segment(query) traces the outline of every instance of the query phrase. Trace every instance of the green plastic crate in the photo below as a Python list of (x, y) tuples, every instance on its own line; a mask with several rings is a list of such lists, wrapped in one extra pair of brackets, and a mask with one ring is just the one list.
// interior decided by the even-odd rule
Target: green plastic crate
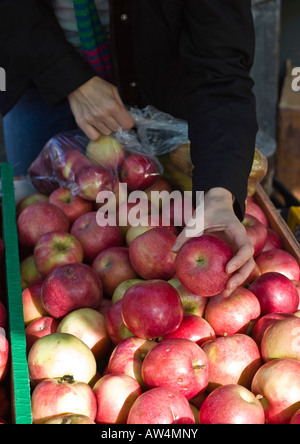
[(25, 328), (23, 314), (21, 282), (19, 260), (18, 240), (16, 218), (16, 211), (13, 169), (10, 163), (1, 163), (0, 167), (1, 179), (3, 237), (5, 244), (6, 276), (7, 282), (7, 296), (9, 327), (9, 334), (11, 350), (12, 416), (12, 420), (14, 424), (32, 424), (30, 386), (26, 350)]

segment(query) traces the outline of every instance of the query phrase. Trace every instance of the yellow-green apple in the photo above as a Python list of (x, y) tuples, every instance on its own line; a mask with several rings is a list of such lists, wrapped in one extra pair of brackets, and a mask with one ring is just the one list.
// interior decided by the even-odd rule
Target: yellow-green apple
[(261, 340), (264, 334), (268, 327), (272, 325), (279, 320), (289, 318), (293, 316), (293, 314), (281, 313), (269, 313), (267, 314), (262, 316), (256, 321), (254, 325), (251, 333), (251, 337), (253, 338), (260, 348)]
[(28, 364), (29, 376), (32, 387), (34, 387), (40, 382), (45, 379), (52, 378), (61, 378), (67, 375), (72, 376), (75, 381), (82, 382), (89, 384), (96, 375), (97, 369), (97, 365), (95, 357), (89, 347), (79, 339), (71, 334), (63, 333), (54, 333), (40, 338), (33, 344), (28, 355)]
[(164, 335), (162, 339), (173, 338), (183, 338), (188, 339), (196, 343), (200, 346), (208, 340), (214, 339), (216, 336), (215, 332), (210, 324), (203, 318), (197, 315), (193, 314), (185, 314), (182, 321), (180, 325), (176, 330), (171, 333)]
[(122, 300), (122, 316), (124, 323), (129, 330), (136, 336), (147, 339), (154, 339), (176, 330), (182, 321), (183, 315), (183, 309), (181, 301), (177, 291), (171, 284), (161, 279), (149, 279), (131, 286), (125, 293)]
[(146, 386), (150, 389), (155, 387), (164, 386), (174, 388), (184, 395), (189, 400), (205, 390), (209, 381), (209, 364), (207, 356), (203, 349), (194, 342), (188, 339), (182, 338), (168, 338), (161, 341), (147, 354), (142, 364), (142, 377)]
[(122, 298), (113, 304), (107, 313), (105, 320), (106, 322), (106, 327), (109, 335), (112, 342), (116, 345), (125, 339), (135, 335), (125, 326), (122, 315)]
[(144, 391), (146, 388), (142, 376), (142, 364), (146, 356), (151, 349), (158, 344), (154, 341), (133, 336), (125, 339), (115, 346), (110, 356), (107, 367), (108, 373), (123, 373), (135, 378)]
[(41, 236), (35, 245), (33, 253), (35, 266), (40, 275), (44, 278), (49, 275), (49, 273), (59, 266), (75, 263), (79, 263), (83, 261), (84, 256), (83, 249), (80, 242), (73, 235), (68, 232), (58, 231), (52, 231)]
[(0, 327), (5, 329), (6, 328), (7, 316), (7, 312), (6, 307), (0, 300)]
[(297, 259), (288, 252), (282, 249), (274, 248), (266, 251), (262, 252), (257, 256), (255, 260), (260, 270), (261, 274), (268, 272), (277, 272), (282, 274), (292, 280), (300, 280), (300, 269)]
[(269, 225), (268, 219), (265, 213), (259, 205), (255, 202), (251, 200), (247, 199), (246, 202), (246, 206), (245, 213), (248, 214), (249, 214), (255, 217), (266, 227), (270, 226)]
[(275, 359), (264, 364), (260, 367), (254, 376), (251, 386), (251, 390), (255, 396), (260, 396), (265, 412), (266, 422), (269, 424), (288, 424), (294, 414), (300, 407), (300, 362), (293, 359)]
[(57, 330), (58, 333), (69, 333), (81, 339), (91, 350), (97, 360), (106, 357), (111, 348), (111, 341), (106, 328), (104, 315), (95, 309), (87, 308), (82, 308), (73, 311), (66, 315), (59, 323)]
[(269, 226), (267, 229), (267, 239), (264, 247), (262, 251), (265, 251), (275, 248), (283, 249), (283, 245), (280, 237), (277, 233), (277, 232), (272, 229)]
[(112, 304), (113, 304), (122, 299), (127, 289), (136, 283), (142, 282), (144, 280), (140, 278), (135, 278), (133, 279), (128, 279), (120, 283), (115, 289), (111, 299)]
[(245, 214), (242, 224), (244, 225), (247, 235), (252, 244), (254, 250), (253, 257), (256, 257), (263, 249), (265, 245), (267, 238), (267, 228), (255, 217), (250, 214)]
[(93, 388), (97, 401), (97, 412), (95, 420), (97, 424), (126, 424), (129, 411), (136, 399), (141, 395), (142, 391), (137, 381), (132, 377), (125, 374), (106, 374), (97, 381)]
[(61, 155), (53, 162), (54, 170), (60, 186), (66, 186), (72, 183), (72, 184), (76, 183), (76, 179), (81, 170), (86, 167), (92, 165), (92, 163), (83, 153), (76, 149), (68, 149), (61, 152)]
[(199, 420), (200, 424), (229, 424), (260, 425), (265, 424), (265, 415), (264, 410), (258, 398), (248, 389), (238, 384), (228, 384), (217, 388), (211, 393), (207, 397), (201, 407), (199, 413)]
[(25, 331), (25, 335), (26, 341), (27, 351), (29, 351), (34, 343), (39, 338), (47, 335), (52, 333), (56, 333), (59, 324), (58, 320), (53, 318), (50, 316), (43, 316), (36, 319), (31, 322), (26, 326)]
[(289, 318), (279, 320), (268, 327), (264, 333), (261, 342), (261, 355), (265, 363), (273, 359), (290, 358), (300, 361), (300, 318), (291, 315)]
[(185, 396), (177, 390), (170, 387), (163, 386), (150, 389), (140, 395), (131, 408), (128, 415), (127, 424), (168, 424), (172, 425), (177, 424), (195, 424), (195, 420), (193, 412), (189, 403)]
[(34, 193), (27, 196), (20, 201), (17, 205), (16, 208), (16, 213), (18, 218), (19, 215), (25, 208), (33, 203), (38, 202), (43, 202), (48, 201), (49, 197), (47, 195), (40, 193)]
[(296, 411), (293, 415), (289, 423), (290, 424), (294, 424), (292, 425), (299, 424), (300, 424), (300, 407), (299, 410)]
[(60, 266), (54, 269), (46, 278), (43, 284), (42, 291), (42, 302), (47, 313), (54, 318), (61, 318), (73, 310), (80, 308), (96, 308), (100, 305), (103, 295), (103, 291), (101, 282), (95, 271), (89, 265), (82, 263), (75, 263)]
[(282, 274), (277, 272), (266, 272), (258, 277), (249, 287), (249, 290), (255, 294), (259, 301), (261, 306), (261, 314), (263, 315), (269, 313), (292, 313), (296, 311), (299, 303), (299, 296), (297, 291), (291, 280)]
[(9, 365), (10, 347), (8, 340), (6, 336), (6, 331), (4, 328), (0, 327), (0, 381), (4, 380), (7, 374)]
[(36, 202), (24, 209), (19, 216), (17, 220), (18, 235), (19, 242), (21, 245), (34, 248), (35, 245), (41, 236), (46, 233), (47, 233), (55, 230), (69, 232), (70, 224), (68, 218), (62, 210), (49, 202)]
[(36, 267), (34, 260), (34, 256), (35, 255), (31, 254), (30, 255), (23, 259), (20, 263), (20, 268), (21, 286), (22, 290), (36, 283), (43, 281), (43, 277), (41, 276)]
[(55, 416), (50, 419), (43, 424), (93, 424), (97, 424), (92, 420), (88, 417), (84, 415), (76, 414), (63, 414), (65, 415), (61, 415)]
[(235, 334), (230, 336), (225, 335), (204, 343), (202, 347), (208, 358), (209, 364), (209, 383), (207, 389), (210, 392), (219, 386), (229, 384), (239, 384), (249, 389), (254, 375), (262, 363), (260, 352), (256, 343), (250, 336), (243, 334)]
[(217, 336), (230, 335), (237, 333), (241, 333), (250, 334), (253, 324), (260, 316), (261, 311), (259, 301), (253, 293), (244, 287), (239, 286), (227, 297), (225, 297), (221, 294), (209, 298), (205, 311), (205, 318), (214, 330)]
[(207, 297), (199, 296), (192, 293), (185, 288), (177, 278), (171, 278), (168, 282), (175, 287), (179, 295), (183, 306), (184, 314), (194, 314), (203, 317), (206, 305), (207, 305), (208, 299)]
[(97, 410), (96, 396), (93, 390), (87, 383), (74, 381), (72, 377), (66, 376), (58, 379), (47, 379), (39, 383), (34, 389), (32, 393), (31, 400), (32, 418), (33, 424), (43, 424), (52, 417), (66, 413), (78, 414), (86, 416), (93, 420), (95, 419)]
[(144, 190), (152, 186), (155, 182), (160, 176), (159, 168), (155, 160), (151, 158), (151, 157), (141, 153), (133, 152), (126, 157), (123, 162), (120, 168), (119, 175), (120, 181), (127, 184), (129, 191), (140, 190)]
[(125, 155), (125, 149), (116, 138), (110, 135), (102, 135), (95, 141), (90, 140), (86, 148), (86, 155), (93, 163), (110, 168), (114, 170), (118, 170), (123, 162)]
[(139, 276), (145, 279), (163, 279), (168, 280), (175, 274), (175, 265), (176, 255), (172, 250), (176, 241), (176, 235), (169, 230), (160, 227), (156, 227), (143, 233), (132, 241), (129, 247), (129, 255), (132, 266)]
[(96, 202), (97, 197), (99, 192), (107, 190), (109, 191), (113, 191), (114, 184), (115, 178), (113, 171), (109, 169), (99, 165), (91, 165), (82, 169), (79, 173), (76, 178), (76, 183), (78, 187), (77, 192), (80, 197), (87, 200)]
[(23, 313), (25, 327), (34, 320), (43, 316), (47, 316), (48, 314), (42, 303), (42, 290), (43, 282), (37, 282), (39, 283), (33, 284), (26, 288), (22, 292), (22, 297)]
[(129, 279), (136, 279), (138, 276), (131, 263), (129, 256), (129, 248), (125, 246), (108, 247), (99, 253), (93, 261), (92, 266), (102, 282), (104, 294), (110, 299), (118, 285)]
[(226, 265), (233, 256), (233, 251), (225, 241), (213, 235), (206, 234), (198, 237), (193, 237), (187, 240), (180, 249), (177, 254), (176, 261), (176, 273), (183, 286), (192, 293), (204, 297), (209, 297), (220, 293), (224, 290), (231, 275), (226, 272)]
[(100, 252), (109, 247), (123, 245), (123, 236), (120, 227), (109, 224), (105, 226), (99, 226), (97, 222), (97, 212), (93, 211), (80, 216), (74, 223), (71, 228), (70, 233), (78, 239), (83, 247), (84, 255), (84, 260), (90, 264)]
[(73, 193), (69, 188), (64, 187), (60, 187), (52, 192), (49, 198), (49, 202), (54, 204), (60, 208), (61, 208), (68, 218), (71, 225), (79, 217), (84, 214), (93, 210), (93, 204), (92, 202), (82, 198), (78, 195)]

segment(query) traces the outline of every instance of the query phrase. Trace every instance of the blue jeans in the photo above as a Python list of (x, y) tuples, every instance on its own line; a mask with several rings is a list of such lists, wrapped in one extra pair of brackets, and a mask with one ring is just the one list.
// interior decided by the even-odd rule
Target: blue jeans
[(41, 151), (50, 138), (61, 132), (76, 129), (77, 125), (70, 108), (67, 100), (54, 107), (49, 106), (44, 100), (38, 90), (31, 87), (22, 97), (14, 107), (3, 119), (4, 141), (7, 161), (11, 163), (14, 169), (14, 177), (25, 176), (29, 167)]

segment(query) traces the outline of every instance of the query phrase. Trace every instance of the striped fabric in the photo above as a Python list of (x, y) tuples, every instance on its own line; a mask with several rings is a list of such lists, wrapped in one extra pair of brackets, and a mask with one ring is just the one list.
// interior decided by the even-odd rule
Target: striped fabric
[(94, 0), (73, 0), (79, 36), (80, 38), (82, 49), (88, 61), (100, 77), (110, 82), (114, 82), (113, 69), (109, 47), (104, 34), (95, 4)]

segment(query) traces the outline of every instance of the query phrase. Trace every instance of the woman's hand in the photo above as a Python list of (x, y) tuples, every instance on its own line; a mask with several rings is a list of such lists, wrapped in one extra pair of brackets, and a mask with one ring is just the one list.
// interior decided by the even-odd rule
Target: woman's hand
[(70, 106), (75, 119), (78, 125), (90, 140), (97, 140), (101, 134), (108, 135), (121, 129), (129, 130), (133, 127), (135, 122), (132, 117), (126, 109), (119, 95), (117, 88), (113, 85), (99, 77), (95, 76), (68, 96)]
[[(228, 263), (226, 267), (227, 273), (234, 273), (229, 280), (225, 289), (222, 295), (227, 296), (247, 279), (255, 265), (253, 257), (254, 249), (246, 233), (245, 228), (236, 216), (233, 209), (233, 205), (232, 194), (228, 191), (222, 188), (214, 188), (205, 193), (204, 203), (204, 228), (202, 223), (203, 230), (196, 235), (206, 233), (219, 231), (222, 236), (231, 246), (234, 252), (234, 257)], [(179, 235), (173, 251), (177, 252), (180, 248), (189, 238), (187, 235), (187, 226)], [(197, 217), (203, 218), (203, 214), (200, 211)], [(195, 226), (201, 226), (200, 220)]]

